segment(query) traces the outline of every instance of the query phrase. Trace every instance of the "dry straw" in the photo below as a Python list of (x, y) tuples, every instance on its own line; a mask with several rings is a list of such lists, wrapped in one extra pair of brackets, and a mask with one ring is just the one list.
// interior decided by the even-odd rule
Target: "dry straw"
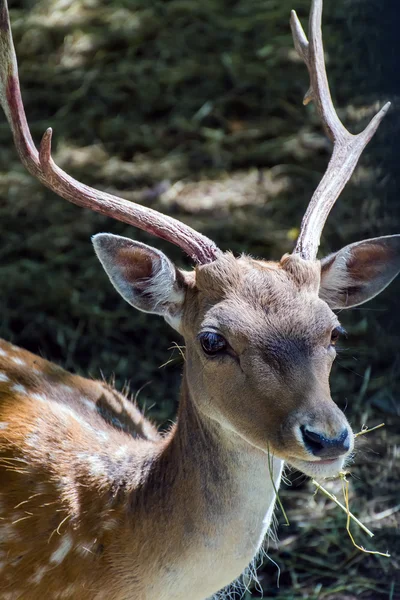
[[(315, 480), (313, 478), (312, 483), (317, 487), (316, 491), (320, 491), (323, 493), (347, 514), (346, 530), (354, 546), (361, 551), (365, 553), (378, 555), (386, 557), (390, 557), (389, 553), (384, 553), (377, 551), (368, 550), (356, 543), (350, 529), (351, 519), (366, 533), (371, 537), (375, 536), (365, 525), (350, 512), (349, 503), (349, 482), (347, 478), (347, 472), (341, 472), (339, 476), (342, 482), (342, 489), (345, 502), (344, 506), (338, 499)], [(384, 426), (384, 422), (372, 428), (363, 427), (360, 432), (354, 434), (356, 438), (367, 433), (371, 432)]]
[[(369, 537), (375, 536), (354, 514), (350, 512), (349, 503), (349, 482), (347, 478), (348, 473), (344, 471), (339, 474), (342, 484), (342, 488), (345, 504), (342, 504), (338, 499), (313, 478), (311, 482), (316, 488), (316, 492), (319, 491), (324, 494), (347, 514), (346, 530), (354, 546), (359, 550), (365, 553), (377, 555), (390, 558), (390, 554), (377, 551), (368, 550), (356, 543), (350, 529), (351, 520), (355, 522)], [(272, 457), (268, 449), (268, 468), (270, 477), (275, 493), (277, 502), (281, 510), (285, 520), (285, 525), (290, 525), (289, 521), (281, 500), (273, 478), (273, 468)], [(384, 426), (384, 422), (372, 428), (363, 426), (361, 431), (355, 434), (356, 438), (367, 433), (374, 431)]]

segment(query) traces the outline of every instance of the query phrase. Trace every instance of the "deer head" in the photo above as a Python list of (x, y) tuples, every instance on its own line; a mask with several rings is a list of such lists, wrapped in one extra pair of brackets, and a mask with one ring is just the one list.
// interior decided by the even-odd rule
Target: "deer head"
[(333, 154), (326, 173), (314, 194), (303, 220), (298, 241), (292, 255), (286, 255), (278, 262), (268, 262), (244, 256), (238, 258), (217, 248), (213, 242), (180, 222), (147, 208), (90, 188), (76, 181), (60, 169), (51, 158), (51, 128), (45, 132), (38, 152), (33, 143), (26, 120), (20, 95), (17, 68), (6, 8), (3, 0), (0, 9), (1, 102), (12, 129), (16, 146), (22, 161), (32, 174), (65, 199), (134, 225), (180, 246), (197, 264), (191, 273), (177, 269), (162, 252), (144, 244), (108, 234), (94, 236), (95, 251), (117, 291), (136, 309), (160, 315), (184, 337), (186, 348), (185, 377), (191, 400), (202, 418), (212, 422), (228, 435), (234, 433), (251, 446), (285, 460), (310, 475), (330, 476), (338, 473), (353, 447), (353, 434), (345, 417), (332, 400), (329, 388), (329, 375), (335, 355), (335, 344), (342, 331), (339, 320), (332, 310), (348, 308), (365, 302), (385, 288), (400, 270), (400, 236), (396, 235), (364, 241), (350, 245), (320, 261), (316, 257), (323, 225), (335, 201), (354, 170), (361, 152), (376, 130), (389, 105), (383, 107), (362, 133), (354, 137), (344, 128), (333, 107), (325, 70), (321, 31), (322, 0), (313, 0), (308, 41), (294, 12), (291, 22), (296, 48), (309, 70), (311, 85), (304, 102), (313, 100), (333, 145)]
[(283, 459), (311, 476), (337, 475), (353, 446), (353, 436), (348, 421), (330, 397), (329, 376), (335, 354), (335, 344), (343, 331), (333, 309), (349, 308), (366, 301), (386, 287), (400, 269), (400, 236), (383, 237), (350, 245), (321, 261), (306, 260), (297, 254), (285, 255), (279, 263), (256, 260), (247, 256), (236, 258), (231, 253), (224, 253), (211, 263), (198, 266), (191, 273), (178, 270), (163, 253), (141, 243), (109, 234), (99, 234), (93, 239), (96, 252), (115, 288), (135, 308), (163, 316), (184, 338), (186, 347), (185, 373), (191, 397), (199, 412), (228, 432), (234, 432), (251, 445)]

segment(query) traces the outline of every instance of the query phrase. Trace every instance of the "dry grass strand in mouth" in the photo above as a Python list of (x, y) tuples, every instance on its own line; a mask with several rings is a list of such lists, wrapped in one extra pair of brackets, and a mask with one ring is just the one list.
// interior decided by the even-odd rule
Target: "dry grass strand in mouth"
[(368, 428), (368, 426), (362, 426), (362, 430), (355, 434), (354, 435), (355, 439), (356, 438), (367, 433), (369, 433), (380, 428), (385, 426), (385, 423), (380, 423), (380, 424), (372, 428)]
[[(369, 537), (374, 537), (373, 532), (366, 527), (354, 514), (350, 512), (349, 505), (349, 482), (345, 476), (349, 473), (342, 471), (339, 475), (342, 482), (342, 486), (345, 503), (345, 505), (341, 503), (338, 499), (319, 483), (315, 479), (311, 479), (311, 483), (316, 486), (316, 492), (319, 490), (324, 494), (345, 512), (347, 516), (346, 529), (351, 540), (354, 546), (361, 551), (370, 554), (374, 554), (389, 558), (391, 554), (367, 550), (356, 543), (350, 529), (350, 524), (352, 519)], [(270, 478), (275, 492), (277, 502), (281, 510), (285, 520), (285, 525), (290, 525), (289, 521), (273, 479), (273, 469), (271, 453), (268, 448), (268, 466)], [(367, 426), (363, 426), (360, 432), (354, 434), (355, 438), (383, 427), (386, 424), (382, 423), (372, 428), (368, 428)]]
[[(356, 543), (350, 529), (351, 520), (353, 520), (365, 533), (371, 537), (375, 536), (365, 525), (350, 512), (349, 505), (349, 482), (347, 478), (347, 472), (343, 471), (339, 474), (342, 484), (342, 488), (345, 502), (345, 506), (332, 494), (321, 485), (316, 480), (312, 479), (312, 484), (316, 486), (316, 491), (320, 491), (326, 495), (331, 500), (337, 504), (347, 515), (346, 529), (352, 543), (357, 549), (365, 553), (369, 554), (382, 556), (387, 558), (391, 557), (389, 553), (383, 553), (378, 551), (368, 550)], [(367, 426), (363, 426), (360, 432), (355, 434), (355, 438), (383, 427), (386, 424), (382, 423), (372, 428), (368, 428)]]
[[(348, 506), (343, 505), (336, 497), (336, 496), (332, 494), (325, 488), (314, 479), (310, 482), (317, 487), (316, 492), (320, 491), (324, 494), (345, 512), (348, 516), (348, 518), (353, 520), (365, 533), (371, 537), (375, 535), (358, 519), (348, 510)], [(344, 476), (348, 473), (342, 472), (339, 476), (340, 477)]]

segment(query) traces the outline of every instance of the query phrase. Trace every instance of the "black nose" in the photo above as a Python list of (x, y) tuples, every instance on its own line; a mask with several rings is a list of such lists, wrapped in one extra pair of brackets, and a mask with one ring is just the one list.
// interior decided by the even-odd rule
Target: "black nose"
[(328, 438), (323, 434), (308, 430), (305, 426), (301, 426), (300, 428), (305, 446), (312, 454), (321, 458), (335, 458), (346, 453), (350, 447), (350, 437), (347, 428), (343, 430), (339, 436), (335, 438)]

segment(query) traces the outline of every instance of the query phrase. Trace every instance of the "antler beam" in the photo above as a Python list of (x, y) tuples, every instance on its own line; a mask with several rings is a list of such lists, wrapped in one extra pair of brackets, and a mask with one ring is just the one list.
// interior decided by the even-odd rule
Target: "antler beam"
[(0, 0), (0, 101), (12, 130), (17, 151), (22, 162), (29, 172), (46, 186), (65, 199), (75, 204), (95, 211), (139, 228), (166, 240), (178, 246), (192, 258), (196, 263), (203, 264), (214, 261), (221, 252), (211, 240), (181, 222), (147, 207), (142, 206), (104, 192), (88, 187), (71, 177), (55, 164), (51, 157), (51, 143), (52, 131), (50, 127), (44, 134), (38, 151), (32, 139), (21, 98), (17, 63), (11, 31), (7, 4), (6, 0)]
[(389, 108), (390, 102), (384, 105), (360, 134), (352, 135), (343, 125), (338, 117), (332, 102), (326, 72), (321, 28), (322, 8), (323, 0), (312, 0), (309, 22), (309, 37), (308, 41), (295, 11), (292, 11), (290, 23), (295, 47), (299, 55), (304, 61), (308, 69), (310, 78), (310, 87), (304, 98), (303, 104), (314, 101), (321, 120), (329, 138), (333, 143), (333, 152), (327, 169), (320, 183), (314, 193), (302, 221), (299, 235), (294, 252), (305, 259), (312, 260), (316, 258), (323, 228), (327, 218), (335, 202), (351, 176), (365, 147), (371, 139)]

